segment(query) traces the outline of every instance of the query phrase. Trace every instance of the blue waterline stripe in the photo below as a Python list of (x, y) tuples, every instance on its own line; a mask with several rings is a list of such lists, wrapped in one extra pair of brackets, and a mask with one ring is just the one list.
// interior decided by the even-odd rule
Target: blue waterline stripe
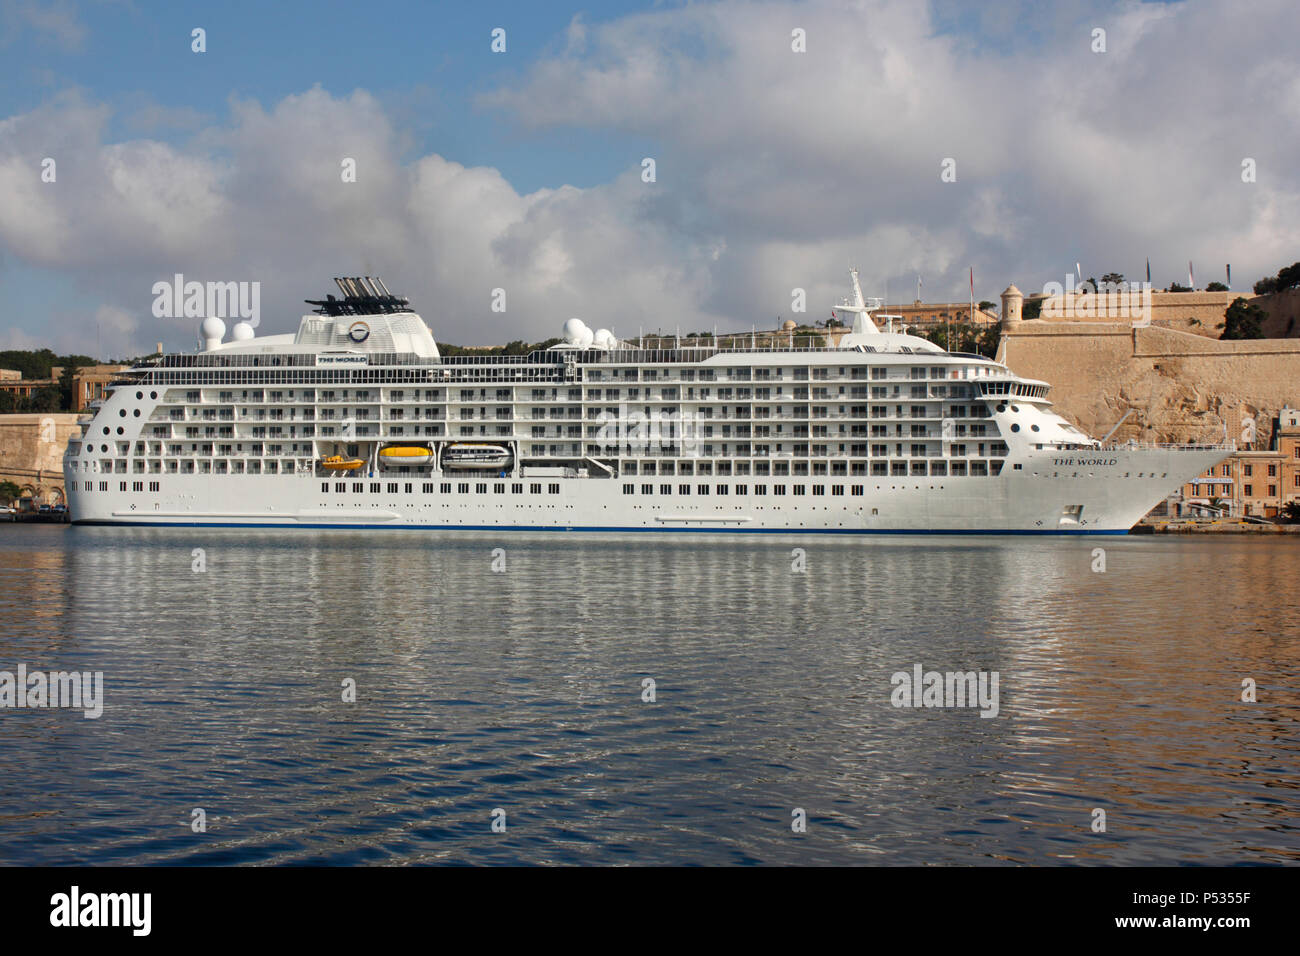
[(378, 524), (355, 524), (335, 523), (313, 524), (296, 522), (290, 523), (215, 522), (206, 521), (175, 522), (74, 520), (72, 525), (163, 527), (288, 528), (319, 530), (440, 530), (623, 533), (627, 532), (755, 534), (845, 534), (852, 535), (891, 534), (914, 535), (928, 534), (941, 535), (1046, 535), (1067, 536), (1090, 535), (1127, 535), (1130, 530), (944, 530), (922, 529), (828, 529), (802, 528), (780, 529), (746, 528), (612, 526), (575, 527), (571, 526), (460, 525)]

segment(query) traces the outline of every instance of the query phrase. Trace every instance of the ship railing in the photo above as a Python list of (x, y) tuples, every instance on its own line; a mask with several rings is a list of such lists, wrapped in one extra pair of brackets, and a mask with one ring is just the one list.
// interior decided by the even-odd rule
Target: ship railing
[[(1155, 450), (1219, 451), (1232, 452), (1236, 451), (1236, 441), (1229, 440), (1225, 442), (1202, 442), (1168, 443), (1135, 441), (1104, 443), (1095, 448), (1100, 451)], [(1080, 448), (1087, 448), (1091, 446), (1081, 445)]]

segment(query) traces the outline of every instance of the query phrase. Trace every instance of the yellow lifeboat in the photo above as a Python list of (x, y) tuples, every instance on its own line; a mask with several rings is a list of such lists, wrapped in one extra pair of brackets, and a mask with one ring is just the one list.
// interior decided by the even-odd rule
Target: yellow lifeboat
[(434, 458), (434, 452), (427, 446), (390, 446), (380, 450), (379, 455), (380, 461), (386, 465), (401, 466), (413, 465), (417, 466), (431, 464)]
[(354, 458), (350, 458), (346, 459), (338, 455), (333, 455), (325, 458), (320, 462), (322, 468), (332, 471), (351, 471), (361, 467), (366, 463), (362, 459)]

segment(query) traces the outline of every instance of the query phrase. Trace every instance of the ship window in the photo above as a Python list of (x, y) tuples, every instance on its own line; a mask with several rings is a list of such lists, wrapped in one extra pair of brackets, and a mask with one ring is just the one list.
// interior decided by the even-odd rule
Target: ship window
[(412, 493), (413, 489), (412, 483), (404, 483), (404, 493), (408, 494)]
[(530, 486), (530, 494), (534, 495), (538, 495), (542, 493), (542, 488), (540, 483), (531, 483)]
[(802, 485), (796, 485), (792, 487), (792, 493), (797, 496), (801, 496), (805, 494), (806, 486)]
[(512, 483), (511, 488), (512, 494), (523, 494), (523, 483)]
[(672, 486), (669, 484), (660, 484), (660, 494), (665, 495), (670, 495), (672, 492)]
[(440, 484), (440, 492), (444, 494), (450, 494), (452, 490), (452, 485), (448, 482)]
[(1013, 423), (1011, 426), (1011, 432), (1020, 432), (1020, 425), (1017, 423)]
[(498, 494), (505, 493), (505, 484), (498, 482), (499, 483), (494, 483), (493, 492)]
[(635, 488), (635, 484), (628, 483), (623, 485), (623, 495), (630, 495), (634, 494)]
[(488, 489), (486, 482), (480, 482), (475, 484), (475, 493), (482, 494), (486, 494)]
[(654, 487), (653, 484), (643, 484), (641, 487), (641, 494), (646, 495), (652, 495)]
[(697, 489), (699, 495), (707, 496), (709, 493), (709, 486), (705, 484), (700, 484)]
[(364, 483), (355, 482), (352, 487), (353, 493), (364, 493)]
[(557, 483), (552, 483), (548, 485), (548, 490), (550, 494), (560, 494), (560, 485)]
[(341, 493), (346, 491), (346, 482), (339, 482), (335, 484), (335, 491)]
[(370, 493), (380, 493), (380, 484), (376, 482), (370, 484)]

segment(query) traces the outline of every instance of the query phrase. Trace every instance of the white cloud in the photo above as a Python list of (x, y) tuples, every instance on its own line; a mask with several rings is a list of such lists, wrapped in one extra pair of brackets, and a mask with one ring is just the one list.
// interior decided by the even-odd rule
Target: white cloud
[(0, 0), (0, 22), (3, 26), (1, 47), (7, 47), (21, 38), (26, 30), (31, 30), (41, 42), (50, 41), (64, 50), (75, 52), (83, 48), (87, 30), (80, 20), (73, 5), (65, 0), (44, 0), (40, 3), (33, 0)]
[[(11, 198), (0, 210), (0, 243), (17, 260), (74, 276), (78, 286), (113, 304), (114, 334), (137, 351), (148, 351), (159, 336), (173, 347), (189, 347), (194, 338), (191, 321), (152, 318), (152, 284), (179, 272), (195, 279), (261, 281), (263, 332), (290, 330), (306, 308), (301, 302), (332, 290), (331, 275), (382, 274), (392, 290), (409, 296), (443, 341), (486, 342), (550, 337), (570, 315), (622, 329), (659, 322), (667, 309), (688, 327), (717, 320), (701, 312), (709, 261), (693, 239), (654, 219), (636, 172), (605, 186), (584, 190), (566, 186), (521, 196), (494, 168), (467, 168), (434, 154), (403, 165), (396, 160), (403, 146), (377, 102), (363, 91), (339, 98), (317, 89), (285, 98), (268, 111), (254, 102), (235, 101), (229, 125), (202, 129), (185, 147), (149, 140), (104, 142), (106, 111), (72, 96), (0, 124), (0, 192)], [(40, 154), (48, 149), (59, 162), (56, 183), (40, 182)], [(493, 288), (507, 289), (506, 314), (490, 310)], [(356, 162), (356, 183), (344, 183), (341, 163), (346, 157)], [(82, 348), (93, 339), (94, 324), (87, 318)], [(121, 321), (126, 313), (139, 316), (138, 324)]]
[[(975, 265), (978, 296), (992, 298), (1011, 280), (1027, 291), (1082, 261), (1087, 273), (1138, 272), (1149, 254), (1159, 283), (1179, 276), (1189, 258), (1209, 277), (1230, 260), (1240, 278), (1254, 279), (1300, 257), (1299, 68), (1289, 49), (1290, 6), (1265, 0), (1242, 14), (1233, 4), (1100, 4), (1082, 12), (1038, 14), (1033, 4), (979, 12), (980, 38), (943, 33), (924, 6), (885, 0), (850, 4), (709, 3), (659, 9), (592, 25), (575, 16), (554, 47), (511, 87), (485, 94), (481, 102), (527, 130), (582, 129), (653, 145), (658, 182), (641, 182), (639, 148), (612, 182), (586, 189), (560, 185), (521, 195), (494, 167), (468, 167), (436, 153), (409, 158), (411, 145), (371, 93), (334, 95), (316, 87), (269, 104), (236, 99), (222, 122), (192, 113), (145, 115), (138, 122), (200, 126), (187, 141), (109, 140), (107, 108), (70, 93), (0, 123), (0, 248), (13, 260), (70, 275), (79, 290), (114, 310), (113, 332), (145, 352), (160, 336), (172, 347), (191, 345), (194, 331), (150, 316), (152, 282), (181, 271), (191, 278), (262, 281), (262, 332), (286, 331), (335, 274), (380, 274), (422, 312), (440, 340), (481, 343), (552, 336), (569, 315), (619, 330), (764, 326), (789, 313), (791, 288), (807, 289), (809, 317), (821, 318), (845, 290), (845, 268), (859, 265), (869, 294), (911, 299), (920, 272), (928, 298), (965, 298), (967, 266)], [(1240, 161), (1248, 155), (1260, 164), (1257, 184), (1240, 183)], [(40, 183), (40, 159), (58, 159), (58, 184)], [(1090, 52), (1092, 27), (1108, 30), (1109, 53)], [(939, 181), (944, 157), (957, 160), (957, 183)], [(489, 311), (493, 288), (507, 291), (507, 313)], [(805, 29), (808, 53), (790, 51), (790, 31)], [(357, 182), (341, 182), (343, 158), (356, 160)]]
[[(1261, 275), (1297, 258), (1300, 235), (1300, 174), (1286, 159), (1297, 151), (1300, 71), (1287, 43), (1295, 23), (1291, 4), (1274, 0), (1246, 10), (1233, 4), (1097, 4), (1065, 20), (1024, 6), (981, 45), (937, 32), (924, 7), (911, 3), (707, 4), (641, 14), (589, 28), (581, 55), (561, 55), (537, 64), (525, 81), (484, 97), (531, 128), (610, 127), (659, 141), (662, 191), (686, 195), (735, 250), (738, 235), (810, 248), (839, 237), (861, 245), (878, 223), (944, 233), (957, 227), (963, 240), (947, 285), (960, 289), (968, 261), (984, 274), (1029, 285), (1049, 279), (1078, 257), (1100, 271), (1133, 269), (1149, 255), (1158, 262), (1235, 262), (1239, 275)], [(1254, 156), (1267, 171), (1254, 186), (1240, 183), (1240, 160)], [(791, 53), (788, 35), (794, 26), (807, 31), (807, 54)], [(957, 160), (957, 183), (940, 183), (939, 164), (947, 156)], [(1097, 25), (1108, 32), (1108, 53), (1092, 53), (1090, 36)], [(922, 271), (946, 268), (937, 249)]]

